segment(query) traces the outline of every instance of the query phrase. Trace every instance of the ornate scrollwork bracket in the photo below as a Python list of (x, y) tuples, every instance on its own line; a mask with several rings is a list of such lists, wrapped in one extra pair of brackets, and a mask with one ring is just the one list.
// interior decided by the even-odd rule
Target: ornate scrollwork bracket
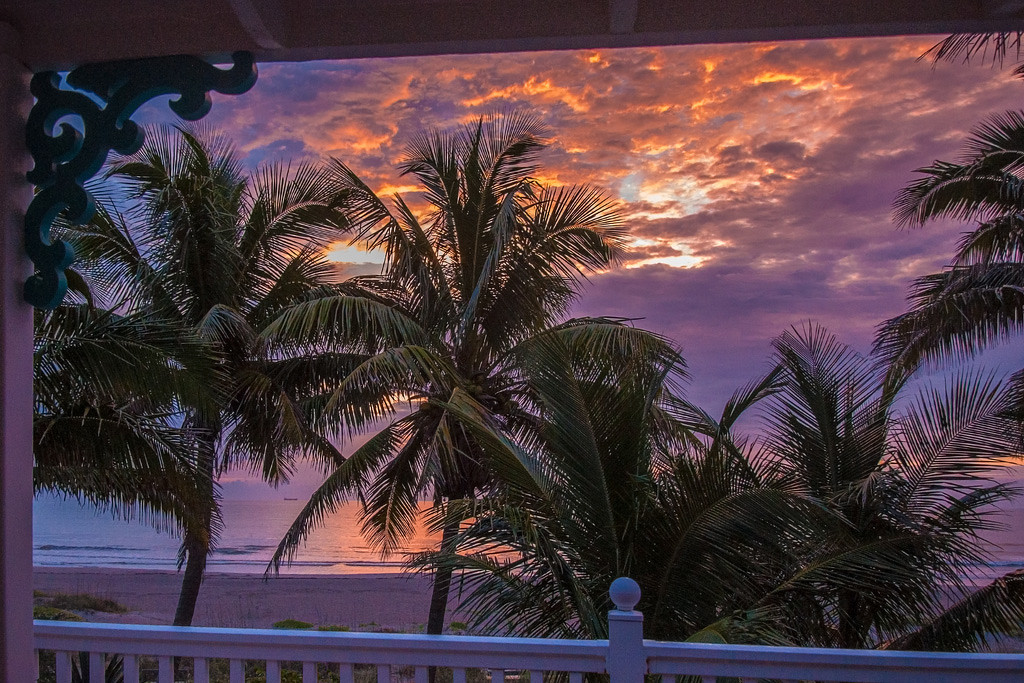
[[(38, 271), (25, 282), (24, 298), (36, 308), (53, 308), (60, 304), (68, 286), (64, 272), (74, 258), (71, 246), (59, 240), (50, 242), (50, 229), (55, 218), (64, 210), (72, 222), (85, 223), (95, 212), (94, 200), (83, 184), (102, 168), (110, 151), (131, 155), (143, 145), (144, 131), (130, 118), (142, 104), (160, 95), (178, 94), (168, 105), (181, 119), (200, 120), (211, 108), (210, 91), (238, 95), (252, 88), (258, 75), (252, 53), (238, 51), (232, 55), (233, 64), (227, 71), (193, 56), (171, 56), (84, 65), (69, 72), (64, 82), (74, 90), (61, 89), (57, 72), (40, 72), (31, 80), (31, 91), (36, 100), (28, 118), (26, 140), (35, 165), (26, 177), (38, 189), (25, 214), (25, 248)], [(60, 120), (67, 117), (78, 118), (78, 128)]]

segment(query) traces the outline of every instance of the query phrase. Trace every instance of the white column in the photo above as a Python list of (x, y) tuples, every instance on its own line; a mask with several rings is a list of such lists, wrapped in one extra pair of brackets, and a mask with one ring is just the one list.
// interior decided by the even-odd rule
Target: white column
[(30, 166), (25, 143), (25, 120), (32, 102), (28, 89), (29, 72), (18, 59), (18, 36), (10, 25), (0, 23), (0, 506), (0, 674), (0, 681), (34, 681), (32, 618), (32, 424), (33, 398), (32, 387), (33, 321), (31, 308), (22, 298), (23, 282), (32, 270), (23, 247), (23, 213), (32, 194), (24, 176)]
[(638, 583), (627, 577), (620, 577), (613, 581), (609, 591), (610, 597), (617, 608), (608, 612), (609, 645), (606, 667), (611, 683), (643, 683), (647, 668), (647, 663), (643, 640), (643, 614), (633, 609), (640, 600), (641, 592)]

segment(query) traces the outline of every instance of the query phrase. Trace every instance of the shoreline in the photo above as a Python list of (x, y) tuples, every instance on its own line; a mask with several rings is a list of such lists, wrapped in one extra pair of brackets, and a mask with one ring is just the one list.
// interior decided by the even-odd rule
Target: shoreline
[[(426, 622), (430, 599), (431, 581), (429, 576), (409, 573), (350, 574), (344, 575), (310, 574), (284, 574), (264, 580), (263, 575), (211, 571), (205, 576), (192, 625), (202, 626), (248, 628), (270, 628), (275, 621), (293, 618), (320, 626), (346, 627), (354, 631), (387, 630), (418, 632)], [(144, 624), (169, 624), (173, 621), (182, 574), (176, 571), (115, 569), (99, 567), (54, 567), (36, 566), (33, 571), (33, 588), (48, 593), (84, 593), (115, 600), (130, 610), (123, 614), (89, 612), (86, 617), (89, 621)], [(459, 619), (450, 608), (446, 622)]]

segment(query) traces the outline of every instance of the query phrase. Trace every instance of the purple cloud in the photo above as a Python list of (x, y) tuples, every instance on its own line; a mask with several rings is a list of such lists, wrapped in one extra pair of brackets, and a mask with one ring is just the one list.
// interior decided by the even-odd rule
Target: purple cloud
[(889, 218), (892, 198), (918, 167), (955, 156), (967, 132), (985, 116), (1019, 106), (1024, 86), (1006, 71), (952, 64), (931, 65), (916, 59), (936, 38), (876, 38), (782, 43), (426, 57), (267, 65), (249, 95), (218, 99), (209, 119), (232, 135), (250, 163), (288, 156), (338, 156), (382, 192), (411, 189), (393, 168), (405, 145), (423, 129), (464, 124), (483, 114), (516, 107), (531, 108), (550, 125), (553, 135), (540, 180), (558, 184), (590, 183), (618, 197), (637, 245), (616, 270), (592, 275), (575, 312), (640, 317), (640, 324), (670, 336), (684, 349), (694, 375), (691, 396), (716, 411), (733, 389), (765, 369), (769, 339), (793, 324), (814, 318), (862, 351), (868, 350), (877, 322), (902, 310), (907, 282), (946, 263), (962, 226), (936, 224), (920, 231), (895, 231)]

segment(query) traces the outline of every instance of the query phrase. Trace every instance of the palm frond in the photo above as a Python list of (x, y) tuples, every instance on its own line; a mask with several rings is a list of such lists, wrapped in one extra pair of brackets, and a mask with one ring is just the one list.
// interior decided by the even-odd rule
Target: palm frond
[(968, 64), (972, 59), (978, 59), (983, 62), (990, 61), (993, 66), (1001, 67), (1005, 59), (1018, 59), (1024, 46), (1021, 42), (1024, 32), (994, 32), (990, 33), (964, 33), (954, 34), (942, 40), (923, 54), (919, 59), (930, 59), (934, 62), (945, 61), (961, 61)]
[(954, 267), (942, 272), (917, 278), (911, 287), (909, 311), (884, 322), (877, 329), (873, 353), (888, 365), (910, 372), (927, 360), (938, 362), (968, 359), (990, 344), (1019, 332), (1024, 318), (1024, 272), (1017, 263), (994, 263)]
[(899, 191), (893, 203), (896, 225), (916, 227), (930, 220), (942, 217), (963, 221), (976, 220), (984, 222), (1003, 214), (1019, 211), (1024, 201), (1024, 184), (1020, 181), (1019, 172), (1024, 164), (1024, 112), (1010, 111), (991, 116), (973, 130), (966, 144), (961, 162), (936, 161), (930, 166), (916, 169), (923, 176)]
[(1024, 626), (1024, 570), (1016, 570), (997, 579), (988, 585), (976, 590), (911, 631), (884, 644), (884, 649), (960, 652), (971, 652), (988, 647), (1007, 638), (1018, 638)]
[(315, 491), (299, 513), (278, 545), (265, 573), (277, 572), (281, 564), (290, 562), (311, 532), (324, 524), (329, 516), (352, 495), (368, 485), (371, 476), (382, 467), (409, 438), (413, 424), (411, 419), (405, 418), (396, 421), (381, 430), (346, 458), (345, 462), (335, 469)]

